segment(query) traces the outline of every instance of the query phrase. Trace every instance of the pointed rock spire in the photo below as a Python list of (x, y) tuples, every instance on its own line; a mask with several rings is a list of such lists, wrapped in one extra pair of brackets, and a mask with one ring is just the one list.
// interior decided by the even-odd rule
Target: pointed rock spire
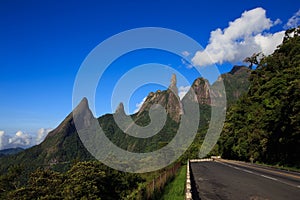
[[(61, 122), (59, 126), (48, 134), (46, 139), (53, 136), (54, 135), (59, 134), (63, 132), (65, 134), (73, 133), (75, 128), (77, 129), (77, 131), (81, 129), (84, 129), (90, 126), (95, 119), (89, 107), (87, 98), (84, 97), (72, 112)], [(76, 122), (76, 126), (75, 125)]]
[(85, 96), (75, 108), (73, 112), (81, 112), (89, 108), (88, 103), (88, 101), (86, 97)]
[(174, 94), (178, 95), (177, 81), (176, 74), (172, 74), (171, 80), (170, 83), (169, 89), (173, 91)]
[(121, 102), (118, 106), (115, 112), (116, 113), (121, 114), (125, 114), (124, 104)]

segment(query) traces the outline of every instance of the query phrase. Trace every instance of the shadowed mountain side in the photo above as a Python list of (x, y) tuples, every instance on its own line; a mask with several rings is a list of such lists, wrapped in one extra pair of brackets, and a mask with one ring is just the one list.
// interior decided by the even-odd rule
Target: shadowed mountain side
[[(249, 76), (250, 78), (251, 71), (248, 67), (242, 66), (234, 66), (230, 72), (221, 75), (216, 82), (213, 83), (211, 87), (215, 97), (218, 98), (222, 97), (222, 96), (226, 95), (227, 103), (227, 107), (229, 107), (233, 104), (239, 99), (241, 95), (245, 94), (248, 90), (250, 85)], [(220, 91), (221, 85), (220, 87), (222, 79), (225, 87), (226, 94), (224, 94), (224, 91)]]
[(2, 150), (0, 150), (0, 157), (4, 157), (4, 156), (16, 154), (22, 151), (24, 151), (24, 149), (19, 147), (15, 148), (11, 148)]
[(18, 154), (13, 155), (5, 157), (0, 159), (0, 173), (6, 172), (9, 166), (16, 165), (21, 165), (25, 168), (23, 173), (28, 173), (40, 166), (53, 168), (55, 169), (62, 170), (71, 164), (71, 162), (76, 160), (78, 161), (89, 160), (93, 159), (93, 158), (83, 145), (79, 137), (74, 123), (73, 112), (78, 113), (77, 117), (81, 117), (82, 124), (79, 125), (83, 128), (89, 125), (90, 121), (93, 117), (91, 112), (88, 107), (88, 103), (85, 97), (80, 103), (61, 123), (57, 128), (50, 132), (44, 141), (40, 144), (25, 150)]

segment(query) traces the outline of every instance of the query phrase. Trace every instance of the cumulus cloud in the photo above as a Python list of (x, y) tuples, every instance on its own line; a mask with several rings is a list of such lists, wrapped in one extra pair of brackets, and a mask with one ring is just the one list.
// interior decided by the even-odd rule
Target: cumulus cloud
[(235, 19), (233, 22), (229, 22), (229, 26), (222, 30), (219, 28), (211, 32), (210, 36), (209, 43), (204, 50), (196, 52), (192, 59), (192, 63), (196, 66), (206, 66), (217, 63), (221, 64), (225, 62), (234, 62), (241, 61), (245, 58), (255, 53), (262, 52), (266, 55), (271, 54), (282, 41), (284, 36), (284, 31), (278, 32), (273, 34), (271, 33), (265, 33), (265, 31), (270, 29), (273, 26), (281, 22), (279, 19), (273, 22), (268, 18), (266, 16), (266, 11), (262, 8), (256, 8), (249, 11), (245, 11), (240, 18)]
[(144, 97), (142, 101), (141, 102), (136, 104), (136, 110), (135, 108), (134, 113), (138, 112), (144, 103), (147, 97)]
[(295, 28), (299, 26), (300, 24), (300, 9), (290, 18), (285, 26), (285, 28)]
[(13, 146), (30, 146), (32, 141), (32, 136), (21, 131), (18, 131), (13, 137), (9, 138), (9, 144)]
[(39, 144), (43, 141), (50, 131), (52, 131), (52, 129), (49, 129), (41, 128), (37, 131), (37, 135), (35, 139), (37, 145), (38, 144)]
[(181, 100), (182, 100), (182, 99), (189, 90), (190, 88), (190, 86), (180, 86), (178, 90), (178, 95)]
[(36, 132), (36, 135), (32, 134), (25, 133), (22, 131), (18, 131), (14, 134), (16, 135), (6, 135), (4, 131), (0, 130), (0, 150), (4, 149), (13, 148), (19, 147), (26, 148), (39, 144), (44, 140), (46, 136), (52, 129), (48, 129), (42, 128)]

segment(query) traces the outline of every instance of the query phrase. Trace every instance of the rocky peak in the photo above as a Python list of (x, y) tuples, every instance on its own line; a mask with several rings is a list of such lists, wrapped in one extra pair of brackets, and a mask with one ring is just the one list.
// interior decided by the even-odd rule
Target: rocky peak
[(89, 107), (87, 98), (84, 97), (81, 101), (76, 107), (61, 123), (58, 127), (49, 133), (47, 137), (50, 137), (56, 134), (64, 132), (65, 133), (67, 133), (74, 132), (70, 130), (75, 128), (75, 121), (76, 123), (76, 128), (77, 130), (82, 129), (84, 129), (90, 126), (93, 120), (95, 119)]
[(86, 97), (85, 96), (75, 108), (73, 111), (73, 113), (80, 113), (86, 111), (88, 109), (89, 111), (88, 101)]
[(231, 70), (229, 73), (229, 74), (233, 75), (237, 73), (244, 73), (244, 71), (250, 71), (250, 69), (248, 67), (244, 66), (239, 66), (235, 65)]
[(173, 91), (174, 94), (178, 95), (177, 81), (176, 74), (172, 74), (171, 80), (170, 83), (169, 90)]
[(138, 116), (142, 114), (145, 111), (149, 111), (152, 105), (156, 104), (160, 104), (161, 106), (165, 108), (166, 111), (173, 120), (178, 122), (180, 120), (180, 116), (182, 113), (182, 108), (180, 100), (178, 96), (178, 92), (176, 75), (174, 74), (173, 74), (171, 79), (170, 84), (168, 89), (164, 91), (159, 90), (154, 93), (152, 92), (148, 95), (139, 112), (138, 111)]
[(121, 102), (118, 106), (115, 112), (116, 113), (126, 114), (125, 113), (124, 106), (125, 105)]
[(191, 96), (191, 92), (189, 95), (190, 95), (189, 98), (192, 99), (194, 100), (192, 101), (198, 101), (199, 104), (211, 104), (210, 91), (210, 85), (208, 81), (206, 79), (202, 78), (197, 78), (193, 83), (191, 87), (194, 91), (195, 95), (194, 97)]

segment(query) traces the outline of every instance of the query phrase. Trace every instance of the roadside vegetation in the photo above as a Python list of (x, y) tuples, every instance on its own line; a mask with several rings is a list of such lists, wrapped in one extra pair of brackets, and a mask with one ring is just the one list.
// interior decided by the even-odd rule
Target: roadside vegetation
[(183, 200), (185, 197), (185, 190), (186, 172), (186, 165), (185, 165), (181, 167), (177, 175), (172, 182), (171, 182), (166, 186), (162, 195), (161, 200)]
[(231, 106), (227, 114), (227, 118), (220, 138), (218, 144), (215, 148), (215, 152), (218, 152), (223, 158), (246, 161), (251, 161), (273, 165), (296, 168), (300, 168), (300, 162), (299, 158), (300, 150), (300, 62), (300, 28), (287, 31), (282, 45), (271, 55), (263, 58), (257, 66), (257, 69), (252, 72), (250, 79), (250, 87), (248, 93), (241, 97), (235, 105)]

